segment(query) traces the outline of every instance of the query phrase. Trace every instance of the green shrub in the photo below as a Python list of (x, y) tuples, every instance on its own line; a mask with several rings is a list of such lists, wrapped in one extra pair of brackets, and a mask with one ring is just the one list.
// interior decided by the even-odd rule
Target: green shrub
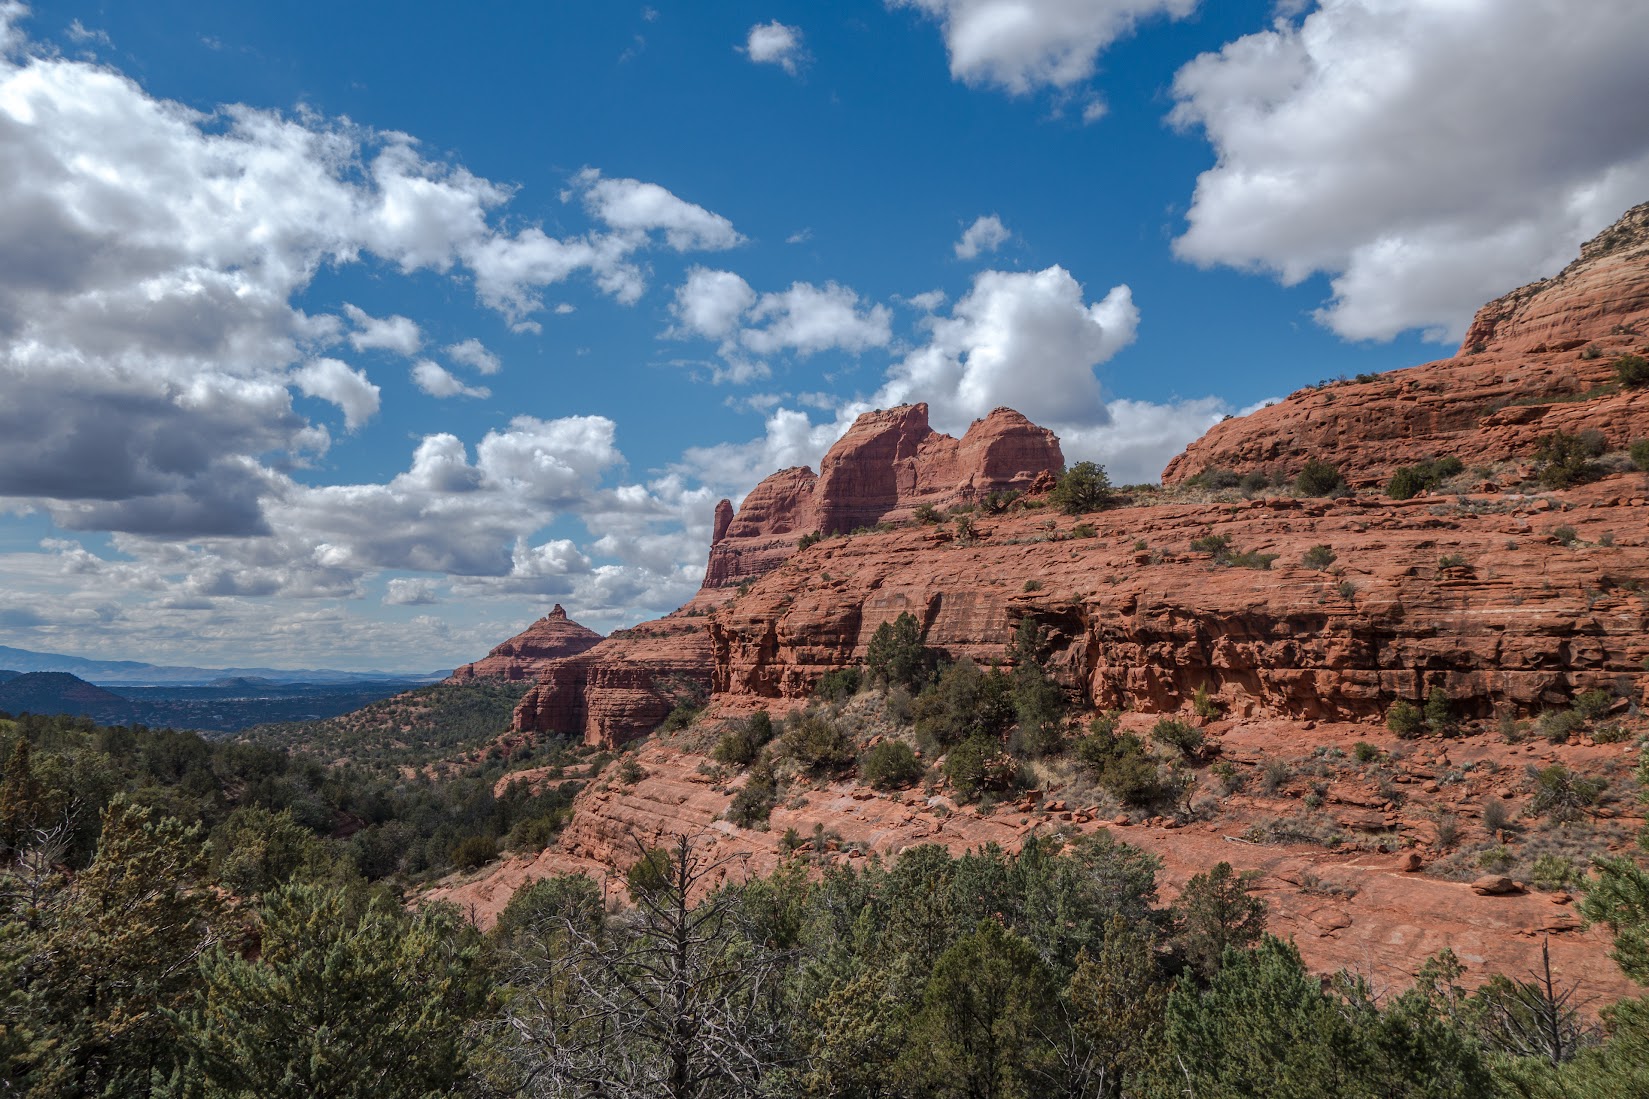
[(1547, 853), (1540, 855), (1535, 859), (1530, 871), (1530, 882), (1538, 889), (1549, 892), (1563, 890), (1578, 884), (1580, 876), (1572, 859), (1560, 855)]
[(1468, 563), (1466, 558), (1463, 554), (1457, 553), (1440, 556), (1439, 561), (1439, 569), (1449, 569), (1466, 567)]
[(1604, 780), (1592, 779), (1576, 774), (1561, 764), (1555, 764), (1535, 773), (1535, 793), (1530, 805), (1534, 812), (1558, 823), (1577, 819), (1598, 803), (1605, 786)]
[(820, 531), (815, 531), (803, 535), (798, 542), (798, 550), (805, 550), (823, 540), (824, 536)]
[(872, 682), (891, 687), (898, 686), (912, 691), (919, 690), (931, 677), (935, 660), (923, 644), (919, 621), (910, 612), (901, 612), (893, 622), (884, 622), (876, 629), (868, 645), (865, 664), (866, 672)]
[(1344, 580), (1337, 586), (1337, 593), (1345, 600), (1350, 601), (1354, 599), (1357, 589), (1355, 583), (1349, 580)]
[(838, 770), (852, 764), (856, 755), (852, 740), (827, 715), (818, 711), (811, 710), (793, 715), (786, 720), (786, 728), (779, 741), (782, 752), (807, 770), (816, 772)]
[(1419, 736), (1425, 727), (1425, 720), (1419, 708), (1404, 700), (1398, 700), (1389, 707), (1386, 716), (1386, 727), (1400, 738), (1409, 739)]
[(1086, 523), (1076, 523), (1072, 529), (1072, 537), (1079, 539), (1090, 539), (1097, 536), (1097, 530), (1093, 525)]
[(1578, 713), (1572, 710), (1553, 710), (1542, 713), (1536, 721), (1536, 729), (1538, 733), (1553, 744), (1562, 744), (1572, 735), (1578, 735), (1584, 724), (1584, 718)]
[(1623, 387), (1634, 388), (1649, 385), (1649, 359), (1637, 354), (1624, 354), (1615, 359), (1613, 365), (1620, 383)]
[(1265, 473), (1255, 470), (1245, 475), (1239, 484), (1239, 490), (1246, 496), (1252, 496), (1258, 493), (1270, 485), (1270, 479)]
[(1206, 465), (1198, 474), (1188, 479), (1188, 484), (1210, 490), (1219, 490), (1237, 487), (1241, 480), (1238, 474), (1228, 468)]
[(712, 756), (716, 761), (738, 766), (747, 766), (757, 758), (762, 747), (773, 739), (774, 729), (767, 711), (762, 709), (724, 732), (712, 752)]
[(498, 843), (494, 836), (486, 834), (467, 836), (452, 847), (450, 856), (454, 865), (463, 870), (475, 869), (492, 861), (498, 856)]
[(973, 736), (956, 745), (946, 755), (944, 771), (960, 801), (967, 802), (976, 800), (982, 792), (989, 790), (1004, 790), (1012, 787), (1019, 771), (1017, 763), (1003, 751), (999, 743), (985, 736)]
[(728, 808), (726, 816), (729, 821), (742, 828), (751, 829), (765, 825), (778, 801), (778, 790), (777, 783), (770, 766), (764, 764), (752, 770), (745, 786), (738, 790)]
[(1643, 471), (1649, 472), (1649, 439), (1641, 439), (1632, 443), (1629, 452), (1631, 460), (1636, 468)]
[(1261, 789), (1268, 795), (1273, 795), (1283, 789), (1292, 777), (1292, 769), (1287, 762), (1279, 758), (1271, 758), (1265, 763), (1261, 770)]
[(1393, 475), (1387, 486), (1387, 494), (1391, 499), (1404, 500), (1412, 498), (1430, 487), (1428, 479), (1418, 467), (1400, 467)]
[(943, 521), (943, 517), (931, 503), (921, 503), (915, 508), (913, 514), (914, 518), (923, 523), (930, 524), (938, 524)]
[(1194, 539), (1190, 542), (1190, 547), (1193, 552), (1206, 553), (1213, 557), (1217, 563), (1224, 563), (1230, 552), (1231, 541), (1229, 536), (1210, 533)]
[(1316, 497), (1344, 495), (1347, 487), (1337, 467), (1317, 459), (1309, 459), (1295, 481), (1295, 490), (1299, 495)]
[(1231, 554), (1226, 558), (1226, 563), (1233, 567), (1260, 570), (1270, 570), (1272, 563), (1281, 555), (1263, 553), (1255, 551), (1240, 552)]
[(1219, 781), (1223, 793), (1229, 795), (1240, 790), (1245, 783), (1246, 776), (1237, 770), (1233, 764), (1227, 761), (1220, 761), (1210, 767), (1210, 771)]
[(1221, 710), (1220, 704), (1211, 698), (1205, 686), (1199, 686), (1194, 692), (1192, 702), (1194, 712), (1200, 717), (1206, 720), (1212, 720), (1220, 716)]
[(1510, 849), (1503, 845), (1498, 845), (1482, 850), (1477, 859), (1477, 864), (1479, 868), (1493, 872), (1506, 869), (1513, 863), (1514, 857)]
[(1597, 479), (1602, 470), (1593, 460), (1603, 452), (1607, 445), (1601, 434), (1595, 431), (1587, 431), (1575, 434), (1560, 431), (1542, 438), (1538, 441), (1535, 456), (1535, 471), (1538, 481), (1547, 488), (1562, 489)]
[(1156, 804), (1172, 792), (1140, 739), (1132, 733), (1114, 733), (1114, 719), (1109, 722), (1096, 721), (1091, 727), (1094, 731), (1076, 743), (1073, 754), (1108, 793), (1130, 807), (1142, 808)]
[(634, 755), (627, 754), (622, 759), (615, 775), (617, 781), (623, 785), (633, 785), (640, 781), (645, 776), (645, 772)]
[(861, 674), (859, 668), (842, 668), (830, 671), (821, 676), (814, 689), (814, 697), (834, 702), (845, 701), (858, 693), (861, 685)]
[(953, 745), (974, 735), (997, 739), (1010, 728), (1015, 718), (1012, 684), (1007, 673), (998, 670), (982, 671), (970, 660), (965, 659), (946, 667), (937, 681), (922, 691), (913, 702), (911, 710), (920, 744)]
[(1460, 473), (1464, 467), (1460, 459), (1452, 456), (1436, 460), (1428, 459), (1413, 466), (1402, 467), (1395, 471), (1387, 487), (1387, 493), (1390, 498), (1402, 500), (1411, 498), (1419, 493), (1436, 487), (1443, 481)]
[(1445, 690), (1439, 686), (1434, 686), (1428, 693), (1424, 711), (1425, 724), (1434, 732), (1445, 735), (1453, 731), (1457, 724), (1452, 704)]
[(1202, 747), (1204, 736), (1200, 729), (1183, 722), (1169, 718), (1162, 718), (1155, 724), (1149, 734), (1151, 740), (1173, 748), (1187, 756), (1194, 754)]
[(1110, 483), (1104, 467), (1090, 461), (1084, 461), (1072, 466), (1060, 475), (1050, 498), (1054, 504), (1067, 514), (1073, 515), (1100, 510), (1108, 503), (1110, 495)]
[(669, 852), (663, 848), (655, 847), (644, 851), (639, 859), (626, 873), (627, 888), (632, 901), (644, 896), (657, 895), (669, 889), (674, 875), (674, 864)]
[(669, 732), (685, 729), (693, 723), (704, 709), (703, 701), (694, 697), (677, 702), (658, 728), (662, 732)]
[(1023, 585), (1022, 590), (1027, 593), (1038, 591), (1043, 588), (1043, 583), (1041, 580), (1032, 578), (1025, 581)]
[(1574, 711), (1587, 721), (1595, 720), (1607, 713), (1614, 702), (1614, 697), (1612, 693), (1601, 688), (1593, 688), (1578, 694), (1573, 701)]
[(1511, 810), (1507, 803), (1498, 797), (1490, 797), (1484, 801), (1481, 812), (1481, 817), (1485, 830), (1492, 836), (1497, 835), (1511, 824)]
[(1595, 743), (1602, 744), (1620, 743), (1629, 739), (1632, 734), (1627, 727), (1619, 723), (1610, 723), (1596, 728), (1591, 734)]
[(911, 785), (920, 780), (924, 767), (911, 748), (903, 742), (892, 740), (885, 740), (870, 750), (861, 762), (860, 771), (862, 780), (868, 785), (880, 790), (889, 790)]
[(1333, 549), (1325, 544), (1318, 544), (1309, 548), (1301, 560), (1308, 567), (1318, 571), (1322, 571), (1330, 567), (1336, 560), (1337, 556)]
[(1359, 763), (1368, 763), (1380, 758), (1380, 750), (1368, 742), (1358, 741), (1353, 745), (1353, 757)]
[(1553, 537), (1562, 545), (1566, 547), (1573, 546), (1578, 539), (1578, 532), (1571, 526), (1563, 525), (1556, 528), (1552, 531)]

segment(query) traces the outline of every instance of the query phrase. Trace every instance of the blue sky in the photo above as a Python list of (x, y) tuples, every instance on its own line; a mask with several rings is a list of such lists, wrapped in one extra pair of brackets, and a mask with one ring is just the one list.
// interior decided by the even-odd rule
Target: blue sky
[(830, 3), (421, 5), (417, 4), (0, 3), (0, 643), (86, 655), (187, 663), (428, 669), (470, 660), (556, 603), (602, 631), (673, 609), (697, 587), (716, 498), (738, 497), (772, 469), (816, 460), (860, 410), (924, 399), (945, 431), (1007, 403), (1060, 432), (1068, 458), (1101, 460), (1119, 482), (1146, 480), (1211, 422), (1325, 377), (1395, 368), (1451, 354), (1476, 304), (1563, 266), (1579, 243), (1649, 194), (1649, 9), (1636, 0), (1326, 0), (900, 0)]

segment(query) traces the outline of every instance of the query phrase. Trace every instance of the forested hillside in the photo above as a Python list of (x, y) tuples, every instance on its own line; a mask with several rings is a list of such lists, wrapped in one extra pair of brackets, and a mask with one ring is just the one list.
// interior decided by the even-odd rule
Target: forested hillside
[[(452, 862), (475, 836), (546, 843), (570, 794), (569, 784), (495, 797), (501, 760), (453, 780), (388, 782), (249, 744), (212, 744), (190, 734), (32, 717), (0, 724), (0, 1092), (38, 1096), (780, 1096), (1624, 1096), (1648, 1094), (1649, 1008), (1639, 999), (1612, 1007), (1600, 1029), (1562, 987), (1500, 976), (1468, 995), (1458, 959), (1436, 956), (1414, 990), (1393, 997), (1348, 973), (1325, 983), (1307, 973), (1291, 945), (1266, 936), (1266, 907), (1224, 863), (1195, 878), (1172, 906), (1159, 901), (1154, 857), (1104, 834), (958, 855), (920, 846), (893, 860), (827, 865), (828, 836), (800, 842), (775, 874), (748, 878), (736, 860), (708, 858), (689, 840), (641, 836), (624, 906), (604, 911), (598, 886), (584, 877), (553, 877), (524, 888), (485, 938), (451, 908), (407, 909), (401, 886)], [(1638, 981), (1649, 977), (1649, 878), (1627, 859), (1600, 865), (1582, 908), (1616, 932), (1619, 963)], [(551, 768), (575, 761), (558, 748), (533, 762)]]

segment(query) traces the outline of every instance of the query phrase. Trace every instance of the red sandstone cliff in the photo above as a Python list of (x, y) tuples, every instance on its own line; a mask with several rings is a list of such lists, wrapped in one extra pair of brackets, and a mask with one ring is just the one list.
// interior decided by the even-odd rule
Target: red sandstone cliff
[(495, 647), (486, 657), (455, 670), (446, 682), (462, 683), (485, 678), (497, 678), (514, 681), (536, 678), (551, 662), (587, 651), (601, 641), (601, 635), (569, 619), (561, 604), (556, 604), (550, 613), (531, 625), (528, 629)]
[(513, 730), (575, 736), (590, 745), (616, 746), (654, 729), (678, 703), (704, 699), (710, 684), (710, 646), (701, 618), (682, 615), (648, 622), (615, 633), (583, 653), (549, 663), (515, 710)]
[(803, 466), (774, 473), (753, 489), (735, 516), (724, 524), (722, 517), (731, 506), (726, 500), (717, 506), (716, 528), (704, 581), (705, 588), (725, 587), (761, 576), (795, 553), (800, 538), (807, 533), (839, 534), (909, 518), (924, 504), (937, 509), (977, 502), (993, 492), (1028, 489), (1041, 476), (1064, 468), (1058, 438), (1011, 409), (1000, 408), (972, 424), (960, 440), (931, 429), (925, 403), (864, 413), (824, 457), (818, 474)]
[[(1286, 498), (1208, 504), (1174, 491), (1080, 519), (1038, 509), (977, 518), (970, 539), (922, 523), (794, 547), (803, 532), (870, 526), (979, 494), (985, 471), (1036, 466), (1037, 443), (1021, 417), (999, 411), (957, 441), (917, 430), (920, 405), (861, 420), (821, 467), (783, 471), (757, 487), (738, 514), (720, 506), (706, 587), (684, 611), (558, 664), (516, 717), (522, 728), (555, 728), (611, 745), (647, 729), (669, 710), (662, 682), (707, 684), (714, 715), (798, 706), (825, 672), (860, 662), (875, 626), (909, 610), (921, 621), (927, 645), (983, 661), (1000, 658), (1019, 621), (1036, 620), (1050, 643), (1050, 670), (1081, 707), (1124, 709), (1123, 725), (1142, 736), (1160, 712), (1189, 713), (1193, 692), (1205, 687), (1223, 715), (1203, 725), (1222, 763), (1253, 779), (1275, 761), (1295, 775), (1281, 788), (1238, 782), (1193, 821), (1068, 806), (1058, 785), (998, 807), (961, 810), (941, 795), (872, 792), (849, 781), (794, 781), (763, 832), (736, 828), (724, 815), (737, 787), (667, 737), (639, 751), (640, 781), (586, 790), (559, 845), (531, 859), (512, 860), (440, 891), (487, 919), (522, 881), (567, 869), (605, 877), (634, 861), (635, 839), (680, 831), (720, 852), (749, 852), (753, 873), (777, 865), (781, 834), (821, 826), (838, 837), (813, 857), (834, 864), (919, 843), (1016, 846), (1031, 832), (1112, 827), (1162, 858), (1168, 891), (1222, 859), (1250, 871), (1272, 906), (1272, 929), (1293, 939), (1316, 970), (1351, 966), (1394, 988), (1406, 985), (1427, 953), (1449, 946), (1481, 977), (1530, 970), (1549, 937), (1554, 967), (1605, 1002), (1628, 991), (1599, 929), (1581, 930), (1564, 893), (1480, 896), (1464, 883), (1404, 871), (1449, 854), (1445, 820), (1483, 844), (1516, 841), (1488, 834), (1488, 798), (1532, 814), (1536, 769), (1557, 763), (1614, 782), (1637, 753), (1631, 743), (1516, 741), (1483, 722), (1453, 740), (1399, 741), (1380, 720), (1391, 703), (1442, 687), (1464, 718), (1513, 717), (1568, 704), (1579, 690), (1604, 686), (1635, 737), (1643, 725), (1628, 709), (1649, 704), (1649, 479), (1624, 471), (1564, 492), (1519, 491), (1514, 468), (1494, 490), (1397, 502), (1371, 492), (1337, 501)], [(1367, 485), (1429, 453), (1485, 463), (1525, 455), (1539, 433), (1597, 427), (1617, 446), (1649, 435), (1649, 394), (1605, 389), (1611, 355), (1642, 345), (1649, 328), (1649, 207), (1638, 207), (1564, 272), (1484, 307), (1461, 356), (1368, 381), (1301, 392), (1275, 408), (1217, 427), (1168, 468), (1171, 483), (1213, 464), (1243, 471), (1327, 457)], [(1388, 838), (1405, 856), (1324, 847), (1254, 831), (1266, 819), (1298, 811), (1311, 795), (1336, 827)], [(1643, 814), (1627, 794), (1596, 809), (1598, 850), (1627, 853)], [(1276, 555), (1264, 569), (1220, 565), (1190, 542), (1224, 534), (1234, 550)], [(1350, 749), (1364, 741), (1392, 764), (1391, 790), (1374, 785)]]
[(1530, 455), (1540, 437), (1558, 431), (1600, 430), (1618, 448), (1643, 435), (1649, 408), (1649, 390), (1606, 393), (1577, 401), (1613, 381), (1612, 356), (1640, 348), (1649, 336), (1649, 204), (1642, 204), (1582, 248), (1581, 257), (1555, 276), (1515, 290), (1480, 309), (1456, 357), (1359, 381), (1342, 382), (1297, 392), (1285, 401), (1215, 426), (1166, 466), (1163, 482), (1177, 484), (1209, 467), (1294, 474), (1312, 456), (1337, 464), (1353, 483), (1370, 483), (1419, 458), (1454, 455), (1470, 466)]
[[(749, 593), (719, 609), (710, 622), (716, 696), (724, 702), (806, 699), (823, 673), (861, 661), (874, 628), (908, 610), (923, 623), (927, 645), (982, 661), (1000, 659), (1020, 619), (1031, 617), (1049, 632), (1054, 668), (1074, 698), (1091, 707), (1174, 712), (1203, 686), (1234, 714), (1341, 720), (1379, 718), (1394, 699), (1422, 700), (1432, 686), (1443, 687), (1464, 713), (1488, 717), (1500, 705), (1522, 712), (1564, 704), (1579, 690), (1630, 682), (1640, 696), (1649, 684), (1649, 485), (1632, 473), (1568, 492), (1561, 501), (1498, 494), (1461, 500), (1270, 500), (1221, 505), (1161, 504), (1082, 517), (1095, 536), (1074, 537), (1077, 519), (1032, 514), (979, 521), (977, 541), (963, 546), (941, 529), (919, 527), (817, 544), (759, 581)], [(1234, 549), (1278, 555), (1267, 570), (1219, 566), (1189, 543), (1210, 533), (1228, 536)], [(1336, 557), (1328, 572), (1304, 564), (1307, 549), (1328, 545)], [(1561, 525), (1575, 532), (1567, 547), (1553, 533)]]
[(938, 509), (982, 499), (993, 491), (1024, 490), (1064, 466), (1057, 438), (1010, 409), (999, 409), (972, 424), (960, 440), (931, 430), (925, 404), (863, 414), (826, 455), (817, 476), (807, 467), (792, 467), (769, 476), (753, 489), (735, 515), (729, 502), (718, 503), (704, 590), (694, 602), (671, 617), (623, 631), (577, 655), (538, 666), (538, 684), (518, 704), (513, 724), (516, 732), (550, 732), (581, 736), (588, 744), (618, 745), (651, 731), (683, 697), (710, 690), (714, 670), (711, 637), (700, 614), (733, 596), (732, 586), (768, 573), (796, 554), (801, 537), (812, 532), (837, 533), (907, 519), (924, 503)]

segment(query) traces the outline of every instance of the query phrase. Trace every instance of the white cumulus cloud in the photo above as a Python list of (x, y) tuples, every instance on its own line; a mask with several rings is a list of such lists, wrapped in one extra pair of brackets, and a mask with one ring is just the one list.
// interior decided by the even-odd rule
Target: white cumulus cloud
[(783, 24), (775, 20), (766, 23), (753, 25), (749, 30), (744, 51), (753, 63), (778, 65), (793, 76), (797, 73), (800, 64), (806, 59), (801, 28)]
[(344, 312), (356, 329), (347, 338), (356, 351), (376, 349), (387, 350), (406, 357), (416, 354), (422, 346), (422, 336), (418, 325), (409, 318), (399, 315), (382, 318), (372, 317), (354, 304), (344, 303)]
[(336, 358), (322, 357), (309, 362), (294, 372), (293, 379), (303, 394), (333, 403), (345, 413), (346, 429), (353, 431), (378, 413), (380, 406), (380, 387), (370, 382), (364, 370), (354, 370)]
[(1270, 271), (1290, 285), (1319, 272), (1331, 275), (1333, 295), (1317, 318), (1345, 338), (1382, 339), (1415, 328), (1438, 340), (1457, 340), (1478, 305), (1528, 280), (1557, 271), (1592, 236), (1649, 193), (1649, 67), (1643, 63), (1643, 43), (1649, 40), (1649, 7), (1638, 0), (1595, 0), (1579, 5), (1540, 0), (1479, 0), (1442, 4), (1427, 0), (1325, 0), (1303, 20), (1285, 19), (1185, 64), (1174, 81), (1174, 124), (1204, 132), (1217, 154), (1217, 164), (1200, 177), (1176, 253), (1194, 262)]
[(1196, 8), (1198, 0), (887, 0), (890, 7), (912, 7), (941, 22), (952, 76), (971, 85), (995, 85), (1015, 94), (1026, 94), (1040, 87), (1068, 88), (1092, 77), (1098, 55), (1117, 39), (1131, 32), (1140, 20), (1154, 16), (1184, 17)]
[(410, 373), (415, 385), (426, 394), (439, 398), (461, 396), (471, 398), (486, 398), (492, 394), (488, 387), (469, 386), (432, 360), (424, 359), (414, 363)]
[(723, 340), (733, 332), (746, 312), (756, 303), (757, 294), (742, 277), (731, 271), (709, 269), (696, 266), (689, 271), (686, 282), (676, 290), (673, 311), (683, 331), (709, 339)]
[(467, 366), (484, 375), (494, 375), (502, 368), (498, 356), (485, 347), (478, 339), (471, 338), (445, 347), (445, 352), (454, 361)]
[(744, 240), (727, 218), (678, 197), (658, 184), (625, 178), (604, 178), (598, 170), (589, 167), (580, 173), (574, 182), (583, 189), (584, 203), (593, 216), (617, 231), (639, 234), (662, 231), (669, 246), (676, 251), (731, 249)]
[(971, 260), (986, 252), (993, 252), (1012, 237), (998, 215), (992, 214), (979, 217), (968, 227), (953, 248), (958, 259)]
[(1083, 288), (1067, 270), (1057, 265), (1038, 272), (985, 271), (977, 275), (969, 292), (953, 305), (950, 315), (930, 319), (930, 340), (894, 366), (876, 401), (878, 406), (927, 400), (935, 425), (955, 432), (998, 406), (1008, 406), (1045, 425), (1103, 423), (1107, 414), (1095, 368), (1134, 340), (1140, 316), (1126, 284), (1113, 288), (1099, 302), (1086, 303)]
[(757, 355), (789, 350), (804, 356), (832, 349), (856, 352), (887, 345), (891, 340), (891, 311), (884, 305), (863, 303), (856, 291), (830, 281), (822, 287), (799, 281), (784, 291), (763, 294), (747, 315), (748, 326), (738, 335), (741, 345)]

